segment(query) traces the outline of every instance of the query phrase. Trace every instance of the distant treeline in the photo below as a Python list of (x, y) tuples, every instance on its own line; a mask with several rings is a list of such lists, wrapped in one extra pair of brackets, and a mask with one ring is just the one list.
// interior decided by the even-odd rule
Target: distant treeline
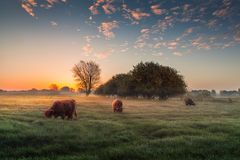
[(208, 91), (210, 90), (193, 90), (188, 93), (194, 96), (200, 96), (200, 95), (204, 97), (213, 96), (218, 96), (216, 95), (225, 96), (240, 96), (240, 89), (237, 90), (239, 91), (235, 90), (229, 90), (231, 91), (225, 90), (221, 90), (218, 95), (217, 92), (214, 90)]
[(5, 94), (28, 94), (32, 95), (36, 94), (49, 95), (54, 95), (68, 93), (68, 94), (70, 93), (74, 93), (76, 92), (72, 89), (66, 86), (63, 87), (58, 90), (54, 89), (43, 89), (39, 90), (34, 88), (29, 90), (24, 90), (12, 91), (8, 91), (0, 89), (0, 93)]
[(220, 93), (221, 96), (240, 96), (240, 89), (237, 90), (239, 91), (233, 90), (229, 91), (225, 90), (221, 90)]
[(177, 70), (173, 68), (166, 66), (159, 65), (158, 63), (150, 62), (142, 63), (142, 62), (133, 67), (133, 69), (126, 74), (118, 74), (114, 76), (108, 81), (104, 84), (100, 85), (95, 91), (96, 94), (103, 95), (110, 95), (139, 97), (140, 96), (146, 98), (150, 98), (157, 97), (160, 99), (165, 99), (172, 96), (184, 94), (186, 91), (186, 83), (185, 83), (182, 75), (178, 74)]

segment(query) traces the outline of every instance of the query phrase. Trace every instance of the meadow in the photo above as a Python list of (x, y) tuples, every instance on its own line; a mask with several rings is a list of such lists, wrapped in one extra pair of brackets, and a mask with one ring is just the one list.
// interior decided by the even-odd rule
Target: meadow
[[(180, 98), (173, 98), (165, 101), (137, 99), (123, 99), (124, 107), (123, 113), (113, 113), (111, 106), (112, 98), (95, 96), (63, 95), (50, 96), (44, 95), (0, 95), (0, 160), (51, 160), (55, 159), (62, 160), (177, 160), (240, 160), (240, 99), (235, 98), (231, 104), (227, 100), (222, 98), (202, 101), (197, 101), (197, 106), (193, 107), (187, 107)], [(77, 106), (78, 120), (46, 119), (43, 114), (43, 111), (50, 107), (53, 101), (59, 99), (67, 99), (72, 98), (77, 101)]]

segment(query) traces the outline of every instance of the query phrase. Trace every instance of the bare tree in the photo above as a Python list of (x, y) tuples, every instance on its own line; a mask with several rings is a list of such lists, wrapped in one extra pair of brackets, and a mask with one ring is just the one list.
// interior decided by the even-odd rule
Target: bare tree
[(80, 63), (74, 65), (73, 69), (72, 69), (75, 80), (78, 84), (78, 86), (80, 90), (84, 90), (87, 96), (91, 93), (92, 89), (96, 88), (100, 80), (100, 75), (101, 69), (100, 71), (99, 65), (92, 61), (87, 62), (83, 61), (78, 62)]

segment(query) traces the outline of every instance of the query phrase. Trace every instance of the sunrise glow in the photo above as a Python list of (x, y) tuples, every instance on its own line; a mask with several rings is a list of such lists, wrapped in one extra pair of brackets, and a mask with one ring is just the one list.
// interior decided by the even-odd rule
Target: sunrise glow
[(28, 0), (10, 1), (2, 0), (0, 4), (1, 35), (0, 40), (0, 89), (9, 90), (21, 90), (35, 88), (40, 89), (47, 88), (52, 82), (62, 86), (76, 87), (73, 77), (72, 70), (73, 65), (81, 60), (92, 60), (99, 64), (101, 69), (101, 82), (105, 82), (117, 73), (127, 73), (133, 66), (142, 61), (152, 61), (175, 68), (183, 75), (188, 85), (188, 89), (237, 89), (240, 85), (239, 63), (240, 55), (240, 23), (239, 2), (227, 0), (219, 1), (179, 1), (139, 0), (135, 1), (119, 0), (114, 1), (106, 0), (52, 0), (48, 1), (40, 0)]

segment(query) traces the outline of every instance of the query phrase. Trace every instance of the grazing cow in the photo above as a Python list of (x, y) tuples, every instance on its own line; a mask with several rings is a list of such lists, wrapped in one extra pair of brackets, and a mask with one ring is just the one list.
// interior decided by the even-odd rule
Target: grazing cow
[(74, 114), (77, 119), (76, 107), (75, 104), (75, 100), (60, 100), (62, 101), (58, 100), (60, 101), (55, 101), (52, 106), (51, 108), (46, 111), (45, 110), (45, 115), (47, 118), (51, 118), (53, 115), (56, 119), (59, 115), (62, 119), (64, 119), (66, 115), (68, 119), (72, 119)]
[(194, 101), (190, 98), (185, 98), (184, 101), (186, 106), (191, 105), (195, 105)]
[(121, 100), (117, 99), (115, 99), (112, 103), (112, 107), (114, 112), (122, 112), (123, 111), (123, 107), (122, 109), (123, 104)]

